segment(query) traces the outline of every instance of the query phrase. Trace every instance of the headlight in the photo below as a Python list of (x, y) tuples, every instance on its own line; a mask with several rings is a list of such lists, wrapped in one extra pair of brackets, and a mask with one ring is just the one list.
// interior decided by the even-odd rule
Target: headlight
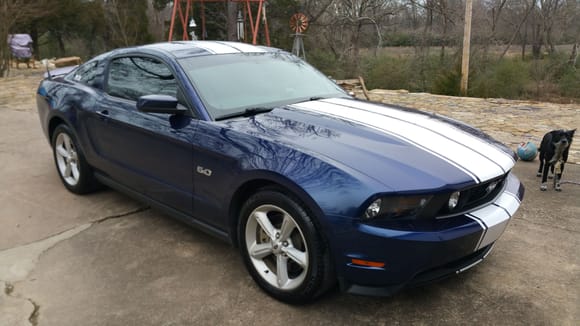
[(396, 218), (406, 216), (413, 216), (418, 214), (428, 203), (432, 196), (400, 196), (398, 197), (384, 197), (374, 200), (366, 209), (363, 215), (365, 219), (370, 219), (378, 217), (387, 218)]
[(373, 218), (379, 215), (380, 213), (382, 200), (380, 199), (376, 199), (378, 200), (373, 201), (366, 210), (365, 213), (365, 217), (368, 218)]

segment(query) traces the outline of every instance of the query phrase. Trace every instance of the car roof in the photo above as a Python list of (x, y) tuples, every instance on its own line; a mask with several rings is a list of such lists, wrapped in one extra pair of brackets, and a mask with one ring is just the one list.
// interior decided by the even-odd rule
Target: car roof
[(138, 49), (145, 50), (150, 50), (162, 52), (178, 58), (197, 56), (240, 53), (259, 53), (280, 51), (279, 49), (236, 42), (218, 41), (174, 41), (172, 42), (156, 43), (137, 47)]

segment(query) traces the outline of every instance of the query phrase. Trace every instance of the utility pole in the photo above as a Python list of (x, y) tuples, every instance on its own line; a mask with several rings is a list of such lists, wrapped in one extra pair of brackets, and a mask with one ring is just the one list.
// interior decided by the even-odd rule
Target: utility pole
[(462, 97), (467, 95), (468, 86), (469, 68), (470, 46), (471, 24), (472, 18), (472, 0), (466, 0), (465, 17), (464, 33), (463, 44), (462, 63), (461, 72), (461, 79), (460, 90)]

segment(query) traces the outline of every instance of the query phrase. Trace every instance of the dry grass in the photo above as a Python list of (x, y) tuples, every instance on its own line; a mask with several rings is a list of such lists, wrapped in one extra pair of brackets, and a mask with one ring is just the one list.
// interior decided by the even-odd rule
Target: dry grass
[[(390, 47), (383, 47), (377, 51), (377, 55), (389, 55), (402, 57), (407, 56), (415, 55), (419, 47), (406, 46), (398, 47), (388, 46)], [(512, 57), (521, 56), (521, 45), (514, 44), (510, 48), (505, 56)], [(556, 45), (555, 47), (557, 52), (570, 53), (572, 49), (573, 44), (566, 44), (564, 45)], [(502, 45), (503, 46), (491, 46), (489, 50), (491, 54), (494, 54), (498, 56), (503, 52), (506, 46)], [(446, 54), (452, 55), (461, 51), (461, 47), (446, 47)], [(431, 46), (428, 50), (429, 53), (434, 54), (441, 52), (441, 46)], [(367, 48), (360, 51), (362, 53), (368, 55), (374, 55), (376, 48)], [(472, 45), (472, 51), (476, 53), (484, 48), (480, 45)], [(526, 48), (526, 55), (531, 54), (531, 47), (529, 44)]]

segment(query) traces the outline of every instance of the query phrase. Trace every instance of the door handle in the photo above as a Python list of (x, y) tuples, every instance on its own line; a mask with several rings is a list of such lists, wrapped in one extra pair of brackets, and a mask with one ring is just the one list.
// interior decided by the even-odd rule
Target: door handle
[(99, 120), (104, 123), (108, 123), (109, 119), (110, 119), (109, 115), (109, 111), (105, 109), (96, 111), (98, 118)]

